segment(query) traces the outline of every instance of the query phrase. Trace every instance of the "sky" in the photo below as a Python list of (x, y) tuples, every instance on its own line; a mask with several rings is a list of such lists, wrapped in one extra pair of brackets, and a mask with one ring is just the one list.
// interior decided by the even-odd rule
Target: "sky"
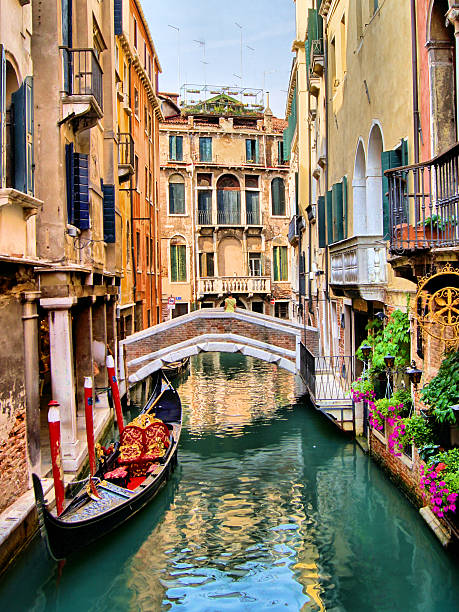
[[(160, 77), (160, 91), (176, 92), (178, 88), (178, 67), (180, 57), (180, 83), (204, 85), (204, 76), (208, 85), (258, 88), (270, 92), (270, 106), (275, 116), (285, 119), (285, 103), (293, 54), (291, 48), (295, 35), (295, 4), (292, 0), (200, 0), (141, 0), (162, 69)], [(242, 35), (242, 80), (241, 75), (241, 31)], [(205, 42), (205, 58), (203, 45), (196, 41)]]

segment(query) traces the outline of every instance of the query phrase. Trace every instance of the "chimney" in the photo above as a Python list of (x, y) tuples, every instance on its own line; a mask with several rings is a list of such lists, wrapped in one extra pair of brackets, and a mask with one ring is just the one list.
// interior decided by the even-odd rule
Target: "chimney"
[(269, 106), (269, 92), (266, 92), (266, 97), (267, 97), (265, 110), (264, 111), (264, 125), (265, 131), (270, 132), (272, 131), (272, 120), (273, 114)]

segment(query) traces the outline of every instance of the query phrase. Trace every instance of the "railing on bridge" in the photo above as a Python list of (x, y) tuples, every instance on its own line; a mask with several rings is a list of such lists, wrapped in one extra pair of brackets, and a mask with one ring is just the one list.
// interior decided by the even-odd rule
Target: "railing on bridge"
[[(318, 408), (329, 416), (331, 412), (338, 411), (340, 419), (333, 415), (333, 419), (344, 431), (346, 423), (351, 423), (355, 431), (355, 422), (354, 405), (350, 396), (350, 386), (355, 377), (355, 356), (314, 356), (302, 342), (300, 348), (300, 372), (313, 402)], [(352, 410), (352, 418), (345, 418), (344, 412)]]
[(270, 277), (221, 277), (219, 278), (207, 278), (198, 280), (198, 289), (199, 293), (204, 294), (249, 293), (271, 293), (271, 281)]

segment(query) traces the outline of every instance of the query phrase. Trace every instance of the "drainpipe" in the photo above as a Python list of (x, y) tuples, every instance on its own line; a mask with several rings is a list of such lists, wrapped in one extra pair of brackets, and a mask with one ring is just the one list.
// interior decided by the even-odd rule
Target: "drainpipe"
[[(133, 188), (134, 190), (132, 175), (130, 178), (130, 206), (131, 228), (131, 262), (133, 273), (133, 301), (136, 302), (136, 264), (135, 260), (134, 237), (134, 225), (133, 202)], [(132, 60), (129, 60), (129, 108), (132, 108), (132, 95), (131, 91), (132, 85), (131, 68), (132, 64)], [(129, 117), (129, 131), (132, 136), (132, 112)], [(134, 307), (133, 325), (135, 331), (135, 305)]]
[(413, 119), (414, 141), (414, 163), (419, 164), (419, 140), (420, 124), (419, 111), (418, 88), (418, 76), (417, 53), (417, 37), (416, 14), (416, 0), (411, 0), (411, 37), (412, 59), (412, 77), (413, 99)]

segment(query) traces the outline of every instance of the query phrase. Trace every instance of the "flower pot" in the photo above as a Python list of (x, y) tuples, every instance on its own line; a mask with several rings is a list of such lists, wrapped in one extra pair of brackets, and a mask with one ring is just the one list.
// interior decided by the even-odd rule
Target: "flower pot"
[(416, 246), (423, 246), (425, 242), (424, 231), (424, 227), (416, 227), (406, 223), (398, 224), (394, 229), (394, 236), (393, 241), (395, 246), (401, 248), (412, 248)]

